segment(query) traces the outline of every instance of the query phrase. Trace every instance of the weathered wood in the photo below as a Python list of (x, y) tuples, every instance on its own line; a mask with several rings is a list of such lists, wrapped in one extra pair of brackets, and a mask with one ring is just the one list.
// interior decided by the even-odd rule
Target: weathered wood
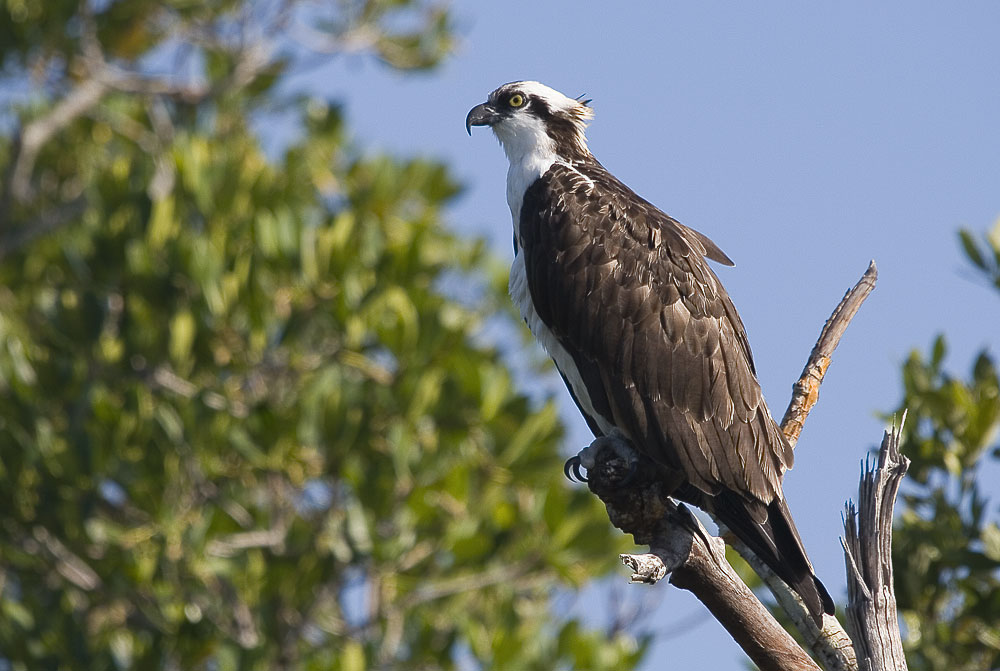
[(905, 671), (907, 667), (903, 651), (893, 584), (893, 569), (891, 559), (891, 542), (894, 504), (901, 481), (911, 462), (899, 452), (900, 433), (906, 416), (905, 411), (900, 425), (885, 433), (879, 451), (875, 467), (867, 460), (861, 477), (857, 507), (851, 502), (847, 502), (844, 522), (845, 536), (842, 540), (847, 568), (848, 597), (847, 622), (860, 668), (865, 671)]
[(836, 617), (824, 614), (822, 630), (817, 627), (800, 597), (779, 578), (741, 542), (730, 534), (724, 537), (749, 564), (769, 588), (778, 603), (799, 632), (806, 648), (826, 671), (856, 671), (858, 667), (855, 652), (849, 635)]
[[(793, 386), (793, 393), (781, 423), (781, 428), (792, 447), (796, 445), (805, 421), (818, 399), (819, 388), (831, 363), (831, 357), (846, 329), (864, 301), (874, 288), (877, 280), (877, 267), (873, 260), (857, 283), (847, 292), (828, 318), (798, 380)], [(799, 631), (806, 646), (828, 671), (852, 671), (858, 667), (850, 637), (836, 617), (825, 616), (822, 630), (816, 627), (800, 598), (741, 542), (730, 534), (726, 538), (769, 587), (779, 604)]]
[(806, 418), (818, 400), (819, 389), (831, 361), (831, 357), (847, 327), (864, 301), (874, 288), (877, 280), (877, 268), (873, 259), (867, 270), (853, 288), (849, 290), (827, 320), (799, 378), (793, 385), (793, 394), (781, 422), (781, 428), (791, 446), (795, 447), (802, 430)]

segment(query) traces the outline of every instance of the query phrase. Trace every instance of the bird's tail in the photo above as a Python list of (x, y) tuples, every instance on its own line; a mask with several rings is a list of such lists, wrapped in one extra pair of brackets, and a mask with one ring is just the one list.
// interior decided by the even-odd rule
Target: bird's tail
[(713, 512), (758, 558), (766, 564), (801, 597), (818, 627), (822, 628), (823, 613), (834, 614), (835, 606), (831, 597), (822, 583), (815, 575), (785, 501), (777, 496), (766, 508), (766, 518), (761, 523), (755, 520), (746, 502), (737, 494), (723, 491), (713, 499)]

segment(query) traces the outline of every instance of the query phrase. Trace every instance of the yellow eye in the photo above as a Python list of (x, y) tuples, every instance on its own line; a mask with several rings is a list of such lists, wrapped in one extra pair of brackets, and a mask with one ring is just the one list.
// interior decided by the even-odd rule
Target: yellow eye
[(520, 107), (525, 103), (525, 99), (521, 94), (515, 93), (510, 97), (508, 102), (511, 107), (515, 108)]

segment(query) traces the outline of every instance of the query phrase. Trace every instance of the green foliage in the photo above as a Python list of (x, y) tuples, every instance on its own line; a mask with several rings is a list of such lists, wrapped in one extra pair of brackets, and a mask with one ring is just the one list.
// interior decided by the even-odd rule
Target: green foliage
[(960, 241), (967, 256), (974, 266), (985, 275), (986, 279), (992, 283), (994, 287), (1000, 289), (1000, 217), (982, 242), (978, 241), (973, 233), (965, 229), (960, 231)]
[[(494, 264), (480, 244), (463, 240), (443, 229), (441, 211), (459, 188), (442, 164), (368, 155), (350, 143), (338, 107), (322, 100), (280, 100), (276, 85), (294, 66), (294, 57), (277, 57), (236, 78), (231, 73), (249, 62), (241, 40), (217, 40), (244, 8), (236, 0), (218, 3), (109, 3), (96, 17), (79, 17), (80, 6), (8, 2), (0, 20), (4, 64), (48, 63), (61, 91), (73, 89), (89, 67), (81, 54), (88, 20), (104, 54), (133, 69), (128, 85), (114, 86), (40, 147), (21, 190), (5, 182), (0, 245), (0, 664), (15, 669), (274, 669), (455, 668), (460, 655), (497, 669), (632, 669), (646, 646), (623, 634), (607, 635), (550, 610), (554, 591), (575, 588), (610, 569), (618, 543), (596, 498), (562, 480), (559, 421), (551, 403), (538, 408), (516, 390), (502, 357), (474, 336), (505, 296), (480, 273)], [(439, 60), (451, 39), (446, 13), (411, 1), (338, 4), (341, 13), (317, 28), (345, 41), (365, 25), (369, 51), (397, 68), (426, 68)], [(136, 60), (197, 24), (208, 44), (199, 58), (207, 90), (149, 79)], [(303, 133), (278, 160), (266, 155), (250, 123), (251, 115), (274, 105), (297, 111)], [(56, 100), (36, 100), (19, 112), (23, 123), (50, 118)], [(478, 288), (475, 303), (456, 301), (447, 289), (458, 280)], [(24, 166), (11, 134), (0, 140), (0, 156)], [(409, 29), (388, 30), (397, 12), (407, 12)]]
[[(1000, 662), (1000, 538), (998, 507), (983, 494), (980, 472), (984, 460), (1000, 458), (1000, 382), (994, 358), (985, 350), (977, 356), (968, 379), (954, 378), (942, 368), (946, 352), (945, 336), (938, 336), (927, 358), (914, 351), (903, 367), (904, 399), (896, 413), (909, 409), (902, 451), (912, 460), (907, 485), (903, 490), (901, 515), (894, 530), (893, 553), (897, 600), (905, 627), (905, 645), (911, 670), (974, 671), (996, 668)], [(960, 238), (972, 263), (987, 274), (992, 272), (983, 252), (965, 231)], [(1000, 259), (1000, 243), (995, 234), (987, 244), (993, 257)]]

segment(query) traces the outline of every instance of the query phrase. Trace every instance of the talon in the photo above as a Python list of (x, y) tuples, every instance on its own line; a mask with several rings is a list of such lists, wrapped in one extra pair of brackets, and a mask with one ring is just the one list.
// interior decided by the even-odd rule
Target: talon
[(599, 437), (586, 447), (576, 456), (570, 459), (565, 463), (564, 472), (570, 481), (589, 482), (589, 478), (582, 474), (588, 472), (597, 466), (597, 456), (604, 449), (612, 449), (618, 465), (607, 473), (615, 487), (626, 487), (636, 481), (639, 474), (641, 460), (627, 440), (617, 435)]
[(565, 477), (571, 481), (573, 481), (573, 477), (571, 473), (571, 468), (573, 465), (575, 460), (578, 461), (578, 457), (573, 457), (564, 462), (564, 473)]
[(579, 456), (574, 456), (567, 460), (564, 465), (564, 475), (571, 481), (585, 483), (588, 481), (586, 476), (584, 476), (581, 470), (581, 461)]

